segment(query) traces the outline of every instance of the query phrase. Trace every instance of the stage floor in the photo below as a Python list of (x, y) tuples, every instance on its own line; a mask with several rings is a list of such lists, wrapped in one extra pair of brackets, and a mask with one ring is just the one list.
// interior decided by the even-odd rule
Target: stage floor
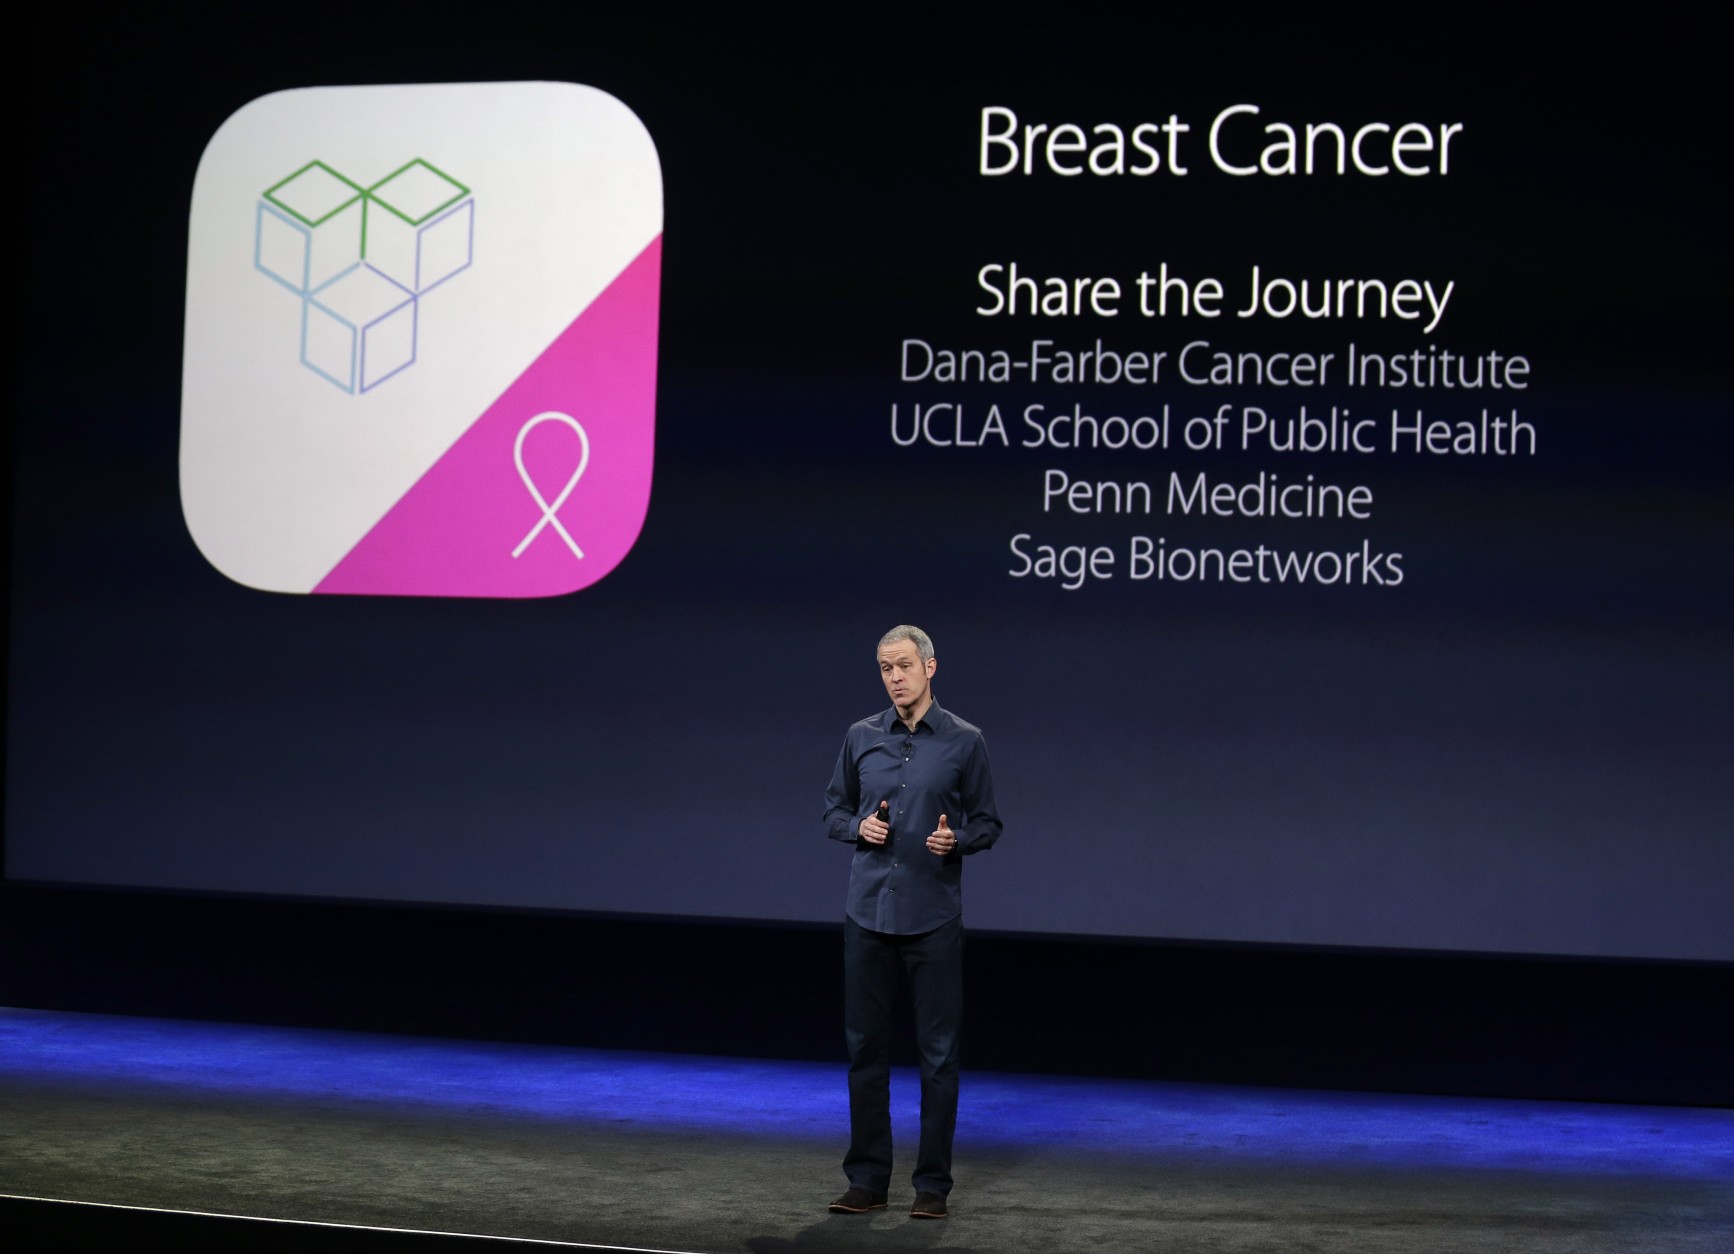
[(831, 1217), (824, 1205), (839, 1192), (846, 1107), (843, 1066), (576, 1049), (0, 1009), (0, 1195), (654, 1250), (786, 1254), (836, 1250), (1143, 1251), (1716, 1251), (1734, 1250), (1734, 1111), (1380, 1095), (965, 1072), (951, 1219), (910, 1220), (906, 1165), (914, 1149), (916, 1078), (900, 1071), (893, 1084), (902, 1173), (886, 1212)]

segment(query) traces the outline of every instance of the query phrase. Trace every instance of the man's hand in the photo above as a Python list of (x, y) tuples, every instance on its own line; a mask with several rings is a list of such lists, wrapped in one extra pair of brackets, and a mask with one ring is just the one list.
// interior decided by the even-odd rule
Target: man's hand
[(889, 801), (882, 801), (876, 813), (861, 820), (857, 829), (858, 836), (870, 845), (879, 846), (884, 845), (890, 833), (889, 822)]
[(941, 856), (949, 854), (955, 850), (957, 843), (956, 834), (949, 828), (946, 814), (940, 814), (938, 828), (927, 838), (926, 845), (931, 852)]

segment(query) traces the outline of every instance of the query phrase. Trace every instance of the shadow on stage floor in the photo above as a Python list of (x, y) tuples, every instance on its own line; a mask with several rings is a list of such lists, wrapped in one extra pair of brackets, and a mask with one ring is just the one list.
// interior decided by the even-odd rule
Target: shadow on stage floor
[[(652, 1250), (793, 1254), (837, 1250), (1327, 1250), (1722, 1251), (1734, 1245), (1734, 1111), (1314, 1092), (966, 1072), (951, 1219), (910, 1220), (904, 1184), (885, 1212), (831, 1217), (823, 1205), (844, 1186), (838, 1164), (845, 1116), (842, 1066), (511, 1045), (20, 1010), (0, 1013), (0, 1224), (50, 1246), (361, 1250), (497, 1248), (500, 1239)], [(899, 1073), (893, 1093), (897, 1129), (913, 1150), (915, 1077)]]

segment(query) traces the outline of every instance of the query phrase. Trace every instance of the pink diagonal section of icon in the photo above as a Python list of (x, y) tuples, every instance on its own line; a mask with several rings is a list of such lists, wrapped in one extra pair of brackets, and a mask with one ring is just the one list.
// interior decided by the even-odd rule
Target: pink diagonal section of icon
[[(621, 561), (636, 541), (648, 507), (654, 455), (654, 390), (660, 263), (660, 235), (541, 354), (319, 583), (315, 592), (390, 595), (537, 597), (576, 591), (598, 581)], [(564, 420), (534, 421), (550, 413)]]

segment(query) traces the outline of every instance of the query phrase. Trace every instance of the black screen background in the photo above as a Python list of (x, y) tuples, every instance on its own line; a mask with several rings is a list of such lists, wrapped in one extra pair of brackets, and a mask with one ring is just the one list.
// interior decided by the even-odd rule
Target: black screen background
[[(920, 622), (939, 643), (941, 700), (987, 730), (1009, 834), (968, 872), (971, 923), (1004, 930), (1667, 957), (1734, 958), (1727, 491), (1726, 245), (1706, 38), (1688, 29), (1586, 40), (1343, 23), (1125, 29), (1083, 12), (1052, 31), (886, 22), (842, 44), (789, 26), (433, 8), (361, 16), (344, 36), (237, 13), (47, 23), (41, 46), (77, 51), (36, 74), (26, 100), (12, 562), (6, 871), (13, 879), (770, 919), (835, 918), (846, 855), (819, 836), (820, 795), (845, 724), (881, 706), (870, 649), (891, 622)], [(272, 596), (232, 585), (198, 556), (180, 519), (175, 467), (188, 193), (202, 146), (227, 114), (265, 91), (317, 83), (559, 78), (609, 89), (643, 117), (663, 159), (666, 217), (656, 479), (645, 534), (619, 571), (574, 597), (523, 603)], [(1032, 510), (1042, 468), (1125, 478), (1123, 458), (892, 447), (886, 432), (900, 339), (1010, 347), (1035, 335), (1171, 347), (1201, 334), (1243, 346), (1415, 346), (1413, 333), (1355, 328), (1052, 325), (976, 318), (975, 269), (997, 259), (1037, 273), (1118, 273), (1149, 267), (1454, 277), (1457, 304), (1438, 341), (1529, 355), (1542, 455), (1530, 461), (1384, 459), (1360, 465), (1195, 458), (1185, 465), (1244, 479), (1264, 464), (1374, 482), (1381, 504), (1369, 528), (1315, 526), (1308, 542), (1373, 535), (1406, 553), (1401, 589), (1102, 585), (1071, 592), (1006, 576), (1009, 534), (1094, 543), (1127, 528)], [(1462, 120), (1462, 166), (1447, 180), (989, 180), (973, 172), (978, 109), (1006, 103), (1030, 119), (1193, 119), (1245, 100), (1280, 118)], [(1258, 542), (1271, 523), (1213, 523), (1212, 542)], [(1150, 400), (1096, 388), (1083, 397), (1104, 411)], [(984, 408), (992, 389), (956, 386), (934, 397)], [(1221, 399), (1284, 405), (1287, 395), (1226, 388)], [(1009, 399), (1070, 403), (1066, 388), (1022, 389)]]

